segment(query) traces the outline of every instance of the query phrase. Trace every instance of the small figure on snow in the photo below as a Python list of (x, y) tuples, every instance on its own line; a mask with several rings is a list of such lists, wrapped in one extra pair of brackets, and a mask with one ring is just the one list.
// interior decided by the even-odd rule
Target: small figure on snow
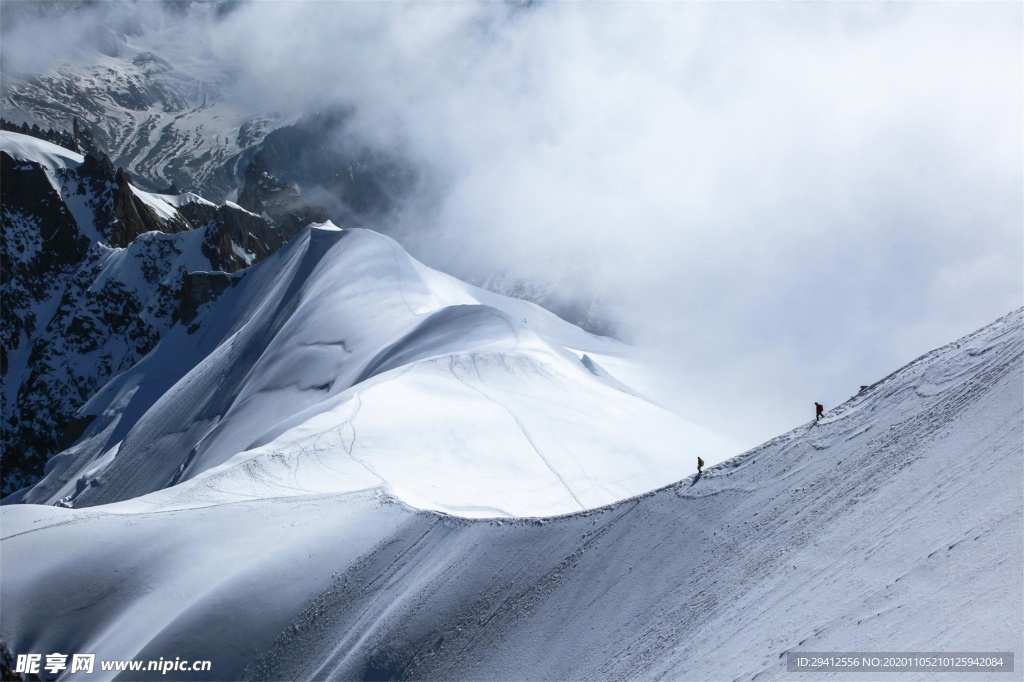
[(698, 475), (702, 473), (702, 468), (704, 464), (704, 462), (702, 458), (698, 456), (697, 460), (698, 470)]
[(824, 409), (822, 404), (815, 402), (816, 412), (816, 421), (820, 420), (823, 416), (823, 411)]

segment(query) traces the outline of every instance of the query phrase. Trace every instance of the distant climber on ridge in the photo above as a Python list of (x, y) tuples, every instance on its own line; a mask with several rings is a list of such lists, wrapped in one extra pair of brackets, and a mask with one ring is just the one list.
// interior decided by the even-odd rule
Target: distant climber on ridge
[(815, 401), (816, 413), (816, 421), (820, 420), (823, 416), (823, 405)]
[(702, 474), (702, 468), (704, 464), (704, 462), (702, 458), (698, 456), (697, 460), (698, 470), (698, 474)]

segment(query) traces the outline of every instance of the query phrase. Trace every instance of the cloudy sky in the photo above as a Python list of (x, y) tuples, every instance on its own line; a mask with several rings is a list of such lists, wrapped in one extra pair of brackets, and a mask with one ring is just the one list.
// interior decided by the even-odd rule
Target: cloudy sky
[[(345, 139), (398, 151), (420, 168), (423, 191), (387, 224), (422, 260), (460, 276), (479, 278), (494, 270), (561, 284), (565, 297), (599, 298), (626, 339), (663, 352), (662, 398), (684, 414), (751, 446), (812, 418), (814, 399), (831, 407), (919, 355), (1024, 304), (1024, 143), (1022, 139), (1024, 20), (1020, 3), (496, 3), (255, 2), (239, 6), (215, 23), (204, 13), (161, 13), (150, 4), (131, 8), (166, 57), (230, 77), (225, 96), (247, 111), (301, 112), (342, 105), (357, 112)], [(80, 19), (44, 33), (60, 41), (46, 52), (29, 26), (4, 34), (4, 69), (48, 68), (88, 25)], [(96, 22), (113, 22), (110, 8), (98, 12)]]

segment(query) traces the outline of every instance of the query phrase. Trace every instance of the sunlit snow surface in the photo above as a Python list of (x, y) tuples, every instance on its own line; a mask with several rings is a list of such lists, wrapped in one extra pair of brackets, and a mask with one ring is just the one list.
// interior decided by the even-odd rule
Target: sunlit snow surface
[[(1013, 651), (1021, 661), (1022, 618), (1022, 312), (923, 357), (865, 390), (816, 424), (808, 424), (710, 470), (654, 492), (599, 509), (546, 519), (468, 519), (407, 507), (388, 495), (369, 468), (348, 467), (364, 491), (332, 492), (341, 477), (333, 459), (350, 460), (364, 436), (390, 454), (417, 429), (438, 438), (425, 416), (438, 407), (409, 404), (387, 434), (375, 422), (375, 404), (407, 379), (410, 397), (431, 385), (448, 387), (435, 401), (459, 401), (479, 390), (464, 406), (479, 422), (502, 423), (481, 406), (502, 395), (502, 410), (519, 410), (500, 379), (523, 372), (505, 349), (529, 347), (545, 377), (571, 377), (572, 358), (508, 320), (514, 341), (496, 331), (507, 317), (489, 312), (458, 331), (494, 363), (430, 359), (427, 350), (444, 349), (444, 325), (422, 327), (430, 299), (413, 263), (398, 258), (396, 298), (412, 315), (399, 344), (354, 370), (344, 366), (386, 304), (351, 301), (368, 320), (360, 332), (339, 319), (317, 325), (300, 303), (272, 338), (309, 338), (308, 356), (283, 367), (272, 343), (245, 369), (250, 423), (265, 422), (252, 452), (230, 455), (233, 431), (209, 427), (188, 482), (138, 500), (84, 510), (17, 504), (0, 509), (3, 536), (0, 635), (13, 652), (93, 652), (107, 659), (211, 659), (210, 679), (787, 679), (785, 651)], [(367, 233), (314, 232), (307, 246), (281, 255), (276, 271), (329, 265), (333, 245), (353, 240), (337, 257), (354, 281), (377, 270), (385, 240)], [(165, 439), (203, 409), (199, 381), (235, 386), (218, 363), (192, 371), (182, 390), (192, 398), (164, 406), (179, 415), (148, 422), (154, 439)], [(268, 278), (248, 304), (240, 287), (234, 306), (278, 307), (293, 277)], [(327, 400), (302, 400), (310, 382), (342, 381), (365, 372), (374, 375), (360, 391), (325, 389)], [(274, 423), (260, 402), (277, 391), (294, 403), (292, 424)], [(126, 376), (102, 404), (125, 413), (142, 391)], [(248, 332), (225, 319), (223, 333), (242, 354)], [(130, 430), (107, 471), (130, 456)], [(114, 475), (104, 487), (130, 488)], [(196, 349), (214, 343), (197, 332)], [(922, 672), (900, 679), (942, 679)]]
[(20, 161), (27, 161), (39, 163), (47, 169), (75, 168), (83, 163), (84, 156), (44, 140), (8, 131), (1, 131), (0, 136), (0, 148), (14, 159)]
[[(27, 502), (60, 502), (78, 507), (128, 500), (132, 510), (192, 506), (222, 501), (345, 492), (378, 488), (411, 505), (465, 516), (552, 515), (596, 507), (668, 484), (693, 471), (698, 454), (712, 461), (737, 452), (728, 440), (709, 433), (637, 395), (585, 354), (628, 354), (628, 348), (609, 339), (592, 336), (533, 305), (482, 291), (418, 264), (391, 239), (366, 230), (342, 230), (328, 224), (308, 228), (277, 255), (232, 279), (233, 284), (214, 302), (203, 307), (193, 326), (179, 325), (135, 367), (112, 380), (82, 411), (97, 417), (82, 443), (52, 463), (48, 478), (24, 496)], [(163, 494), (135, 499), (176, 483)], [(117, 454), (96, 465), (116, 444)]]

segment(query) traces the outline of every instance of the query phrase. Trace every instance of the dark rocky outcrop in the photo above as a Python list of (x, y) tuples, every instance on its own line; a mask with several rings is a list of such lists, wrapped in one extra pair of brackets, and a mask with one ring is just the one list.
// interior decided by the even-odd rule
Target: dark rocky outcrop
[[(2, 493), (8, 492), (39, 477), (48, 458), (82, 434), (75, 426), (75, 412), (109, 376), (130, 366), (155, 345), (175, 308), (180, 273), (171, 272), (181, 252), (171, 241), (155, 239), (135, 243), (139, 236), (149, 232), (172, 233), (191, 228), (183, 219), (164, 220), (134, 193), (127, 173), (115, 168), (105, 153), (85, 153), (82, 164), (46, 169), (38, 163), (16, 159), (0, 151), (0, 213), (3, 239), (2, 270), (3, 323), (2, 327), (3, 429)], [(142, 275), (143, 283), (122, 280), (121, 275), (103, 277), (105, 258), (111, 247), (132, 249), (130, 257)], [(77, 217), (67, 202), (73, 198)]]
[(173, 315), (175, 321), (179, 321), (186, 325), (191, 325), (201, 306), (214, 300), (223, 292), (238, 281), (227, 274), (222, 272), (195, 272), (184, 274), (179, 297), (179, 305)]
[[(182, 206), (178, 211), (191, 225), (205, 229), (207, 233), (203, 243), (203, 253), (210, 260), (213, 269), (225, 272), (235, 272), (265, 258), (282, 246), (292, 236), (264, 218), (244, 210), (230, 206), (215, 207), (205, 203), (196, 202)], [(247, 257), (240, 256), (239, 251), (246, 252)]]
[(245, 209), (254, 213), (267, 216), (283, 230), (290, 237), (312, 222), (326, 222), (329, 218), (327, 210), (319, 206), (310, 206), (299, 194), (296, 188), (276, 178), (270, 174), (266, 159), (262, 153), (258, 153), (245, 171), (245, 184), (238, 198), (238, 204)]
[[(23, 272), (39, 279), (45, 276), (48, 270), (79, 262), (88, 248), (88, 239), (81, 235), (74, 217), (52, 185), (41, 165), (18, 162), (5, 152), (0, 152), (0, 184), (3, 194), (3, 211), (6, 216), (24, 215), (33, 216), (38, 222), (41, 229), (38, 236), (47, 255), (45, 259), (31, 260)], [(4, 276), (10, 275), (15, 267), (13, 261), (14, 254), (5, 249), (2, 255)], [(11, 223), (5, 219), (1, 228), (5, 239), (18, 237), (6, 229)], [(12, 250), (25, 253), (25, 245), (11, 244)]]
[[(232, 205), (217, 207), (199, 199), (182, 203), (173, 217), (161, 216), (137, 194), (126, 171), (117, 168), (101, 150), (90, 148), (81, 164), (47, 170), (38, 164), (0, 153), (0, 205), (3, 245), (0, 255), (2, 270), (3, 325), (0, 334), (0, 368), (3, 380), (2, 459), (0, 494), (7, 494), (40, 478), (47, 460), (82, 436), (89, 424), (78, 420), (77, 411), (110, 377), (134, 364), (153, 348), (174, 323), (192, 324), (197, 307), (217, 296), (233, 281), (229, 276), (270, 255), (309, 222), (327, 220), (326, 211), (306, 205), (295, 189), (276, 180), (262, 167), (253, 171), (250, 192), (264, 216)], [(183, 262), (195, 263), (197, 245), (209, 272), (188, 273)], [(73, 135), (80, 150), (87, 136), (79, 125)], [(40, 139), (64, 140), (63, 135), (39, 133)], [(201, 241), (180, 233), (193, 230), (202, 233)], [(123, 251), (110, 259), (112, 249)]]
[(40, 678), (38, 674), (29, 673), (26, 679), (21, 673), (15, 672), (16, 666), (16, 658), (4, 642), (0, 641), (0, 681), (5, 682), (39, 682)]
[(158, 216), (155, 210), (139, 198), (131, 188), (129, 175), (122, 169), (118, 169), (115, 178), (117, 188), (113, 204), (113, 218), (109, 223), (107, 235), (111, 246), (125, 247), (142, 234), (154, 231), (173, 233), (191, 229), (191, 225), (181, 220), (165, 220)]
[(93, 197), (94, 225), (105, 236), (110, 246), (124, 248), (140, 235), (149, 232), (177, 233), (194, 227), (183, 220), (166, 220), (160, 216), (133, 191), (129, 174), (123, 168), (116, 168), (107, 155), (97, 150), (85, 154), (84, 163), (77, 169), (80, 183), (79, 193)]

